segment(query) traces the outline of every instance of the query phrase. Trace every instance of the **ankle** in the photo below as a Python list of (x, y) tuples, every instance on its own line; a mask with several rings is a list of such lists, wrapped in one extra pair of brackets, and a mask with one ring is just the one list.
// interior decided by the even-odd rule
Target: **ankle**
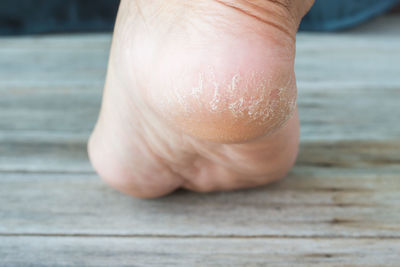
[(234, 8), (246, 14), (266, 23), (277, 26), (283, 30), (291, 34), (297, 34), (292, 29), (297, 29), (301, 20), (309, 10), (313, 4), (315, 0), (256, 0), (252, 1), (246, 0), (214, 0), (227, 6)]

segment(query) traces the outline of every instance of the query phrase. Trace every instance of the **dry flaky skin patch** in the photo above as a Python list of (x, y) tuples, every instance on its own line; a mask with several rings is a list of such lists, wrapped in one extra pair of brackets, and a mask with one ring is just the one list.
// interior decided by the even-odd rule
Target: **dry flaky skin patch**
[[(233, 135), (248, 131), (254, 132), (254, 136), (259, 136), (272, 131), (281, 126), (290, 118), (296, 108), (296, 93), (294, 77), (283, 77), (279, 82), (280, 86), (273, 86), (278, 83), (265, 73), (261, 72), (242, 73), (238, 71), (225, 77), (217, 76), (213, 68), (209, 67), (205, 72), (200, 72), (196, 77), (185, 80), (178, 84), (173, 83), (172, 90), (164, 90), (165, 95), (157, 95), (158, 100), (159, 111), (165, 116), (169, 117), (173, 123), (182, 127), (189, 134), (196, 135), (205, 132), (218, 135), (225, 135), (221, 138), (231, 138), (227, 135)], [(245, 133), (251, 139), (252, 133)]]
[[(177, 101), (189, 114), (196, 111), (199, 107), (211, 113), (225, 113), (229, 111), (233, 117), (238, 119), (247, 118), (252, 121), (265, 122), (277, 112), (290, 110), (290, 114), (295, 108), (296, 101), (295, 96), (291, 90), (293, 78), (289, 78), (285, 85), (277, 88), (273, 88), (270, 81), (265, 73), (252, 73), (246, 77), (238, 73), (225, 81), (221, 82), (217, 81), (213, 70), (210, 71), (211, 75), (207, 76), (203, 73), (199, 73), (197, 83), (190, 91), (175, 88), (174, 95)], [(174, 101), (170, 98), (170, 103)], [(190, 102), (194, 105), (189, 106)]]

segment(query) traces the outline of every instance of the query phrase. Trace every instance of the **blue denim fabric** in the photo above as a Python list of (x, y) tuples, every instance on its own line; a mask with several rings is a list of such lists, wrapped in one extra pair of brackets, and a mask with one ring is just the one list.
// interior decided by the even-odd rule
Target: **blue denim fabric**
[(0, 0), (0, 35), (32, 34), (43, 33), (93, 31), (111, 31), (113, 27), (119, 3), (119, 0)]
[(317, 0), (310, 11), (304, 18), (300, 26), (300, 30), (309, 31), (334, 31), (344, 29), (358, 25), (393, 8), (396, 4), (400, 3), (400, 0)]
[[(118, 6), (119, 0), (18, 0), (0, 0), (0, 35), (45, 33), (64, 32), (111, 31), (113, 27)], [(316, 0), (315, 5), (304, 19), (300, 28), (301, 30), (316, 31), (329, 31), (338, 30), (356, 25), (385, 12), (394, 6), (399, 0)], [(197, 1), (195, 0), (181, 0), (184, 1)]]

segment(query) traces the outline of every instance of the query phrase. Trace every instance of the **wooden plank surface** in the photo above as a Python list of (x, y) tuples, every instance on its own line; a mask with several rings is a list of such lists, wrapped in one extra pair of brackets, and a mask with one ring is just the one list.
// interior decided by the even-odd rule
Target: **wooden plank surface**
[(4, 237), (0, 252), (0, 261), (9, 266), (93, 266), (235, 266), (363, 266), (398, 266), (400, 256), (397, 252), (400, 248), (398, 240), (360, 239), (319, 239), (261, 238), (254, 239), (240, 238), (161, 238), (157, 237), (149, 238), (83, 237), (55, 237), (51, 236), (15, 237)]
[(299, 104), (302, 127), (301, 151), (298, 162), (288, 178), (273, 185), (252, 190), (202, 195), (182, 191), (159, 200), (143, 201), (122, 195), (105, 186), (93, 172), (86, 155), (86, 141), (97, 117), (106, 67), (110, 35), (87, 35), (5, 38), (0, 41), (0, 265), (117, 265), (227, 265), (260, 265), (268, 260), (274, 265), (292, 265), (299, 262), (306, 266), (323, 264), (334, 266), (354, 265), (365, 266), (395, 265), (399, 262), (400, 244), (400, 30), (400, 18), (386, 17), (355, 30), (336, 34), (299, 34), (296, 68), (299, 87)]
[(173, 195), (160, 199), (149, 201), (134, 199), (115, 192), (100, 182), (95, 175), (47, 174), (2, 174), (0, 190), (0, 203), (8, 203), (0, 206), (0, 234), (81, 234), (190, 236), (195, 235), (218, 236), (250, 236), (329, 237), (377, 237), (400, 238), (400, 186), (398, 174), (388, 172), (379, 174), (368, 171), (326, 168), (317, 168), (296, 169), (288, 179), (272, 186), (251, 190), (245, 190), (232, 193), (219, 193), (203, 195), (182, 191)]

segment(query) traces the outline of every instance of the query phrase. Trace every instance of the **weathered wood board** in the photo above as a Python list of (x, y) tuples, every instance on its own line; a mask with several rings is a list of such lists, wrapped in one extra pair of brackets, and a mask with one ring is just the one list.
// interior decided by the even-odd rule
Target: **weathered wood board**
[(116, 237), (89, 237), (85, 236), (65, 237), (44, 236), (24, 237), (7, 236), (2, 238), (0, 257), (5, 265), (23, 266), (27, 265), (40, 266), (152, 266), (291, 266), (398, 266), (400, 255), (395, 252), (400, 249), (398, 240), (362, 239), (313, 239), (301, 238), (297, 239), (283, 238), (210, 238), (206, 237), (182, 238), (173, 237), (169, 238), (151, 237), (120, 238)]
[(147, 201), (135, 199), (119, 194), (102, 183), (93, 171), (87, 159), (86, 142), (98, 114), (111, 35), (66, 35), (0, 39), (0, 266), (41, 265), (134, 266), (165, 265), (199, 266), (210, 265), (264, 266), (267, 262), (271, 265), (380, 266), (399, 266), (400, 256), (400, 17), (383, 18), (352, 31), (333, 34), (299, 34), (296, 67), (299, 90), (299, 106), (302, 125), (301, 151), (298, 162), (288, 178), (273, 185), (256, 189), (203, 195), (182, 191), (161, 199)]

